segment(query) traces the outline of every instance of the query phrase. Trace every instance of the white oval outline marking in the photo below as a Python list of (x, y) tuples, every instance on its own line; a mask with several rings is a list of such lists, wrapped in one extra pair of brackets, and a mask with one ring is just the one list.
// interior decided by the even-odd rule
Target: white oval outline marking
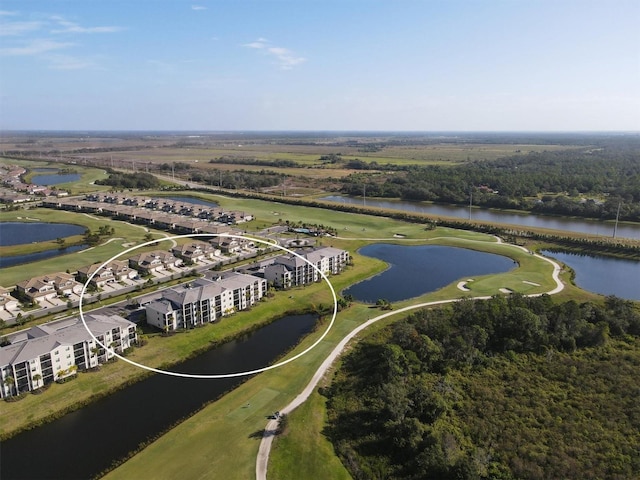
[[(130, 248), (112, 257), (100, 265), (98, 269), (88, 277), (80, 294), (79, 305), (79, 313), (82, 323), (89, 334), (101, 347), (110, 352), (120, 359), (139, 368), (156, 373), (178, 377), (200, 379), (215, 379), (230, 378), (251, 375), (274, 369), (285, 365), (303, 356), (317, 346), (326, 336), (334, 324), (337, 313), (337, 297), (333, 286), (326, 275), (318, 268), (301, 255), (285, 247), (260, 239), (241, 235), (223, 234), (191, 234), (160, 238)], [(109, 263), (134, 250), (163, 241), (195, 237), (223, 237), (247, 239), (278, 248), (294, 255), (312, 266), (329, 286), (333, 297), (334, 305), (332, 318), (325, 332), (308, 348), (291, 358), (263, 368), (242, 372), (222, 374), (192, 374), (175, 372), (151, 367), (135, 362), (117, 353), (111, 348), (106, 346), (95, 337), (88, 327), (84, 317), (83, 307), (83, 299), (88, 285), (95, 275)]]

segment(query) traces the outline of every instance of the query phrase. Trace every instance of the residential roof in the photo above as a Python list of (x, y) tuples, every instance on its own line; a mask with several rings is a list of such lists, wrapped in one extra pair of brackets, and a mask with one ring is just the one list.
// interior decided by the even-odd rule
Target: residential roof
[[(9, 336), (10, 345), (0, 348), (0, 367), (27, 361), (48, 353), (60, 346), (71, 346), (93, 339), (78, 317), (75, 317), (33, 327), (28, 330)], [(95, 336), (101, 335), (115, 328), (122, 327), (126, 328), (135, 324), (118, 315), (86, 314), (85, 319), (88, 327)]]

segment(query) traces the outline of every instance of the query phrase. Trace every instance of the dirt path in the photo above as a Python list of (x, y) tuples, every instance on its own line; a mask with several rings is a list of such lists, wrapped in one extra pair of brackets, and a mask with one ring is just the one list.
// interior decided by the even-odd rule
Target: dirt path
[[(337, 358), (342, 352), (350, 340), (374, 323), (385, 318), (419, 308), (455, 302), (460, 300), (458, 298), (446, 300), (422, 303), (386, 313), (371, 319), (357, 327), (344, 337), (328, 356), (317, 370), (307, 385), (297, 397), (279, 412), (288, 414), (303, 403), (309, 396)], [(267, 424), (260, 444), (256, 462), (256, 480), (266, 480), (267, 467), (272, 443), (278, 424), (278, 420), (270, 420)], [(552, 276), (556, 284), (555, 288), (546, 293), (550, 295), (560, 292), (565, 288), (559, 277), (561, 266), (556, 262), (540, 255), (534, 255), (554, 265)], [(490, 296), (472, 297), (473, 300), (483, 300), (491, 298)], [(534, 294), (528, 296), (538, 296), (543, 294)]]

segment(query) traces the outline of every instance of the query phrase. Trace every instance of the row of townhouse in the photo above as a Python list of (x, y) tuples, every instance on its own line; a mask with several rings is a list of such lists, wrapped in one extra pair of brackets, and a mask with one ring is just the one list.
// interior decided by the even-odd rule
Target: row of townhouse
[(62, 272), (57, 273), (48, 274), (28, 279), (16, 284), (16, 290), (19, 297), (28, 299), (32, 301), (50, 300), (59, 296), (68, 296), (72, 294), (79, 294), (82, 289), (82, 284), (76, 281), (73, 275)]
[(253, 220), (253, 215), (243, 211), (224, 211), (220, 209), (203, 207), (199, 204), (187, 202), (177, 202), (155, 199), (148, 197), (133, 197), (129, 198), (116, 196), (104, 197), (96, 195), (86, 195), (85, 199), (73, 198), (43, 200), (42, 205), (50, 208), (107, 215), (127, 221), (150, 225), (158, 228), (175, 230), (190, 233), (197, 233), (213, 223), (228, 225), (243, 223)]
[(250, 275), (233, 272), (215, 281), (200, 279), (190, 284), (173, 288), (165, 291), (160, 299), (152, 301), (145, 306), (147, 323), (166, 331), (172, 331), (178, 329), (187, 329), (217, 321), (222, 317), (249, 308), (260, 300), (267, 293), (267, 283), (265, 279)]
[[(17, 297), (36, 302), (67, 296), (74, 294), (79, 295), (85, 282), (93, 275), (91, 283), (100, 289), (106, 285), (136, 278), (140, 273), (149, 274), (182, 266), (185, 262), (190, 263), (196, 263), (206, 259), (210, 260), (220, 256), (222, 248), (231, 253), (235, 253), (251, 242), (229, 237), (216, 237), (210, 242), (195, 241), (174, 247), (171, 251), (156, 250), (138, 254), (126, 260), (115, 260), (110, 262), (100, 270), (101, 262), (80, 268), (75, 276), (68, 273), (60, 272), (33, 277), (16, 284)], [(0, 308), (10, 309), (18, 307), (17, 301), (11, 302), (11, 298), (0, 290)]]
[(94, 264), (80, 268), (77, 272), (76, 279), (84, 284), (94, 274), (91, 283), (100, 288), (109, 283), (120, 282), (128, 279), (130, 280), (138, 276), (138, 271), (130, 267), (128, 261), (113, 260), (100, 269), (101, 263)]
[(78, 370), (84, 370), (95, 367), (106, 362), (115, 356), (114, 352), (121, 353), (137, 342), (136, 325), (118, 315), (85, 314), (85, 319), (87, 326), (93, 334), (106, 348), (97, 343), (84, 326), (79, 318), (65, 319), (37, 326), (8, 336), (9, 345), (0, 347), (0, 396), (4, 398), (36, 389), (53, 382), (74, 374)]
[(273, 262), (263, 267), (264, 278), (278, 288), (288, 288), (312, 283), (321, 280), (321, 272), (326, 275), (340, 273), (347, 265), (350, 257), (347, 251), (330, 247), (324, 247), (301, 254), (300, 257), (292, 254), (277, 256)]
[(11, 292), (8, 288), (0, 287), (0, 308), (9, 311), (14, 310), (18, 308), (19, 304), (18, 300), (15, 297), (11, 296)]

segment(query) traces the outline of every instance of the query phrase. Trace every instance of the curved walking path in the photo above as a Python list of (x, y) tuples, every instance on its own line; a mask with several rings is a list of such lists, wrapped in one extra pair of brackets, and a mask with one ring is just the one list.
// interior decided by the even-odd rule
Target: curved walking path
[[(355, 328), (340, 341), (319, 367), (307, 385), (297, 397), (280, 411), (283, 414), (288, 414), (307, 400), (310, 395), (336, 359), (342, 352), (350, 340), (374, 323), (387, 317), (419, 308), (455, 302), (461, 299), (452, 299), (416, 304), (383, 314), (371, 319)], [(261, 440), (256, 461), (256, 480), (266, 480), (267, 469), (271, 446), (279, 421), (275, 419), (268, 422)], [(558, 293), (564, 289), (564, 285), (559, 277), (561, 266), (556, 262), (543, 256), (536, 254), (534, 255), (552, 264), (554, 268), (552, 277), (556, 284), (555, 288), (545, 294), (551, 295)], [(491, 298), (490, 296), (471, 297), (474, 300), (485, 300)], [(531, 297), (540, 296), (545, 293), (527, 295)], [(522, 249), (528, 252), (526, 248), (513, 245), (513, 247)]]

